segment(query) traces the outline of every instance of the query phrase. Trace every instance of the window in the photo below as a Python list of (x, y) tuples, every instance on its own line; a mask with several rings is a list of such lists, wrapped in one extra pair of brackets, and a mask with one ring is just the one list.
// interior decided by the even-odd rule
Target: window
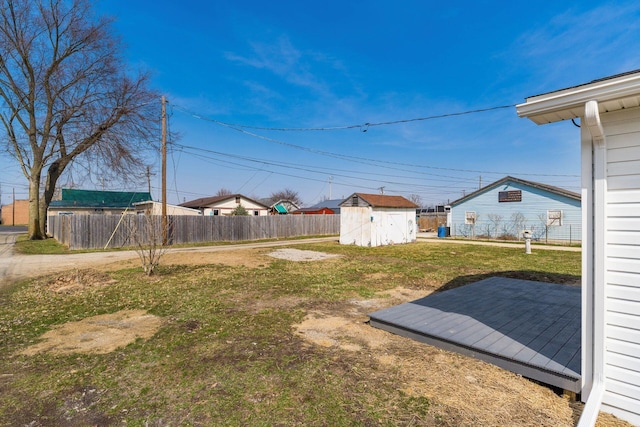
[(358, 196), (356, 195), (355, 194), (352, 198), (352, 206), (357, 207), (358, 205)]
[(562, 210), (548, 210), (547, 213), (547, 226), (558, 226), (562, 225)]
[(235, 202), (236, 204), (240, 204), (241, 203), (241, 199), (240, 196), (236, 196), (235, 198)]
[(465, 213), (465, 224), (470, 225), (471, 225), (475, 224), (476, 220), (476, 212), (474, 211), (468, 211), (466, 212)]
[(259, 216), (259, 212), (258, 210), (254, 210), (253, 213), (254, 216)]
[(219, 214), (219, 210), (217, 209), (213, 209), (212, 211), (212, 215), (214, 216), (218, 216)]

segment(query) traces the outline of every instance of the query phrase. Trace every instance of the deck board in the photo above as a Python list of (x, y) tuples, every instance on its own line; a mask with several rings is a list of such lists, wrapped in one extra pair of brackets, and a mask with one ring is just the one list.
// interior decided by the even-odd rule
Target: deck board
[(472, 284), (430, 295), (415, 301), (378, 311), (369, 315), (372, 326), (443, 348), (481, 359), (522, 375), (557, 387), (576, 392), (580, 391), (581, 302), (580, 287), (496, 277), (492, 277)]

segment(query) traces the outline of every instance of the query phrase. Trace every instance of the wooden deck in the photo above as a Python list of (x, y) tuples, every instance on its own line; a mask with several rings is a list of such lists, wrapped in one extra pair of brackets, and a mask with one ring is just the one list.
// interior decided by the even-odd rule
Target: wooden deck
[(581, 299), (579, 287), (497, 277), (493, 277), (469, 285), (430, 295), (421, 299), (369, 314), (372, 326), (442, 348), (483, 360), (537, 381), (574, 392), (580, 392), (581, 349)]

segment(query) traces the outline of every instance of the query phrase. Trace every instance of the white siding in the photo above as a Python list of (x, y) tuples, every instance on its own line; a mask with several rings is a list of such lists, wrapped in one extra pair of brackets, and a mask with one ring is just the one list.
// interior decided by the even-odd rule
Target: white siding
[(603, 410), (610, 412), (636, 424), (640, 424), (640, 122), (638, 118), (638, 109), (621, 111), (602, 115), (602, 121), (607, 139), (607, 188), (606, 221), (607, 244), (605, 262), (606, 309), (605, 316), (605, 364), (605, 394), (603, 400)]
[(371, 246), (371, 247), (394, 244), (410, 243), (416, 240), (416, 220), (415, 209), (367, 207), (342, 206), (340, 217), (340, 244), (353, 244), (359, 246)]
[(384, 245), (408, 243), (416, 240), (416, 236), (415, 219), (416, 221), (415, 209), (405, 210), (407, 209), (381, 208), (374, 208), (371, 222), (372, 228), (372, 246), (380, 246)]
[(369, 207), (342, 207), (340, 217), (340, 244), (363, 246), (371, 246), (371, 223), (370, 218), (373, 210)]
[(205, 216), (210, 215), (214, 215), (214, 211), (218, 211), (218, 215), (231, 215), (238, 206), (238, 205), (242, 205), (250, 215), (254, 215), (254, 212), (257, 211), (259, 216), (264, 216), (268, 215), (268, 209), (263, 205), (258, 204), (250, 200), (243, 197), (239, 197), (239, 203), (237, 202), (235, 197), (232, 197), (210, 205), (203, 209), (203, 213)]

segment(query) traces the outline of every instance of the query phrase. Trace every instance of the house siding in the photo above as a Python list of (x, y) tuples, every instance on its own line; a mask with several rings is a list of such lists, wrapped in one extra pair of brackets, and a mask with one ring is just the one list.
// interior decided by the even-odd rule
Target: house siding
[[(450, 221), (451, 235), (464, 237), (483, 236), (494, 238), (509, 236), (520, 238), (524, 229), (531, 230), (534, 240), (548, 240), (581, 241), (582, 228), (581, 207), (581, 202), (575, 199), (517, 182), (507, 181), (496, 187), (488, 186), (486, 190), (473, 197), (456, 204), (452, 204)], [(505, 191), (514, 191), (520, 189), (522, 196), (521, 201), (507, 202), (499, 202), (499, 193)], [(562, 210), (562, 225), (546, 227), (547, 217), (547, 211)], [(476, 222), (475, 227), (465, 223), (465, 212), (476, 212)]]
[(239, 205), (234, 198), (227, 199), (203, 208), (203, 213), (205, 216), (210, 215), (214, 215), (214, 210), (218, 210), (218, 215), (230, 215), (240, 204), (244, 207), (250, 215), (254, 215), (254, 211), (258, 211), (258, 216), (265, 216), (269, 214), (268, 209), (264, 206), (242, 197), (241, 196)]
[(603, 399), (603, 409), (640, 426), (640, 144), (640, 123), (637, 118), (640, 112), (637, 108), (605, 114), (601, 118), (607, 140), (606, 153), (607, 175), (606, 212), (605, 293), (606, 297), (605, 312), (605, 393)]

